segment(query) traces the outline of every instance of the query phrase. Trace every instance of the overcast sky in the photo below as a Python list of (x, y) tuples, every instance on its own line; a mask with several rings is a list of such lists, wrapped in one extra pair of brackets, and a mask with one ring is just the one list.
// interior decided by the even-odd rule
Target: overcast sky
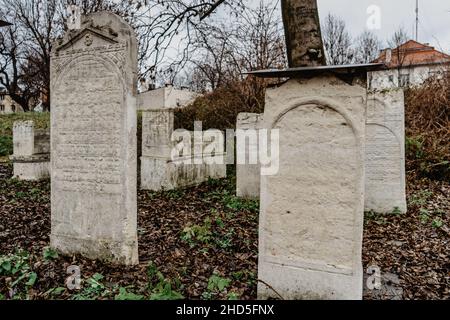
[[(395, 30), (400, 26), (410, 33), (412, 38), (415, 27), (415, 8), (416, 0), (318, 0), (319, 11), (322, 20), (329, 13), (337, 15), (341, 17), (346, 21), (349, 31), (355, 36), (365, 29), (368, 18), (367, 9), (372, 5), (377, 5), (381, 10), (381, 30), (374, 30), (380, 38), (384, 40), (388, 39)], [(450, 0), (419, 0), (419, 11), (420, 15), (419, 32), (419, 42), (429, 43), (437, 48), (450, 52)]]

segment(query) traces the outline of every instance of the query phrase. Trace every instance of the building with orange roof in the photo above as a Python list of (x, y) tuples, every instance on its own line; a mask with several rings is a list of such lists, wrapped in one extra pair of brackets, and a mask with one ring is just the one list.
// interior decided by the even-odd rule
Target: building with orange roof
[(396, 87), (404, 87), (419, 86), (432, 76), (441, 76), (450, 69), (450, 55), (439, 51), (430, 45), (417, 42), (413, 40), (408, 41), (395, 49), (390, 48), (382, 50), (379, 57), (372, 62), (377, 63), (384, 63), (387, 69), (369, 74), (369, 89), (376, 90), (381, 90)]

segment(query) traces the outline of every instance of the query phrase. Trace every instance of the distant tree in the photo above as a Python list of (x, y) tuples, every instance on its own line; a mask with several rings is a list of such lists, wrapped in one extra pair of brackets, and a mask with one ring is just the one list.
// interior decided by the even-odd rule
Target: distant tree
[[(0, 83), (8, 92), (12, 99), (18, 103), (26, 111), (30, 111), (30, 102), (36, 102), (42, 99), (42, 103), (45, 110), (50, 110), (50, 59), (52, 44), (57, 38), (62, 35), (65, 28), (66, 6), (73, 1), (67, 0), (49, 0), (45, 1), (35, 0), (0, 0), (0, 17), (5, 20), (13, 22), (13, 26), (0, 30)], [(105, 0), (82, 0), (82, 6), (83, 14), (100, 10), (109, 10), (127, 15), (123, 8), (113, 2)]]
[(367, 30), (357, 37), (355, 44), (355, 62), (363, 64), (364, 63), (369, 63), (375, 60), (379, 56), (382, 45), (381, 40), (372, 32)]
[[(193, 42), (192, 35), (194, 30), (203, 25), (206, 17), (214, 12), (218, 5), (222, 4), (237, 10), (241, 6), (241, 2), (237, 0), (164, 0), (132, 0), (126, 1), (102, 0), (0, 0), (0, 18), (14, 23), (14, 27), (0, 29), (0, 84), (8, 91), (12, 98), (26, 110), (29, 110), (29, 101), (37, 101), (40, 97), (50, 97), (50, 55), (52, 43), (66, 31), (67, 5), (74, 4), (80, 6), (83, 14), (106, 10), (111, 11), (122, 17), (135, 29), (139, 42), (139, 69), (142, 77), (146, 77), (154, 80), (159, 72), (165, 72), (162, 67), (157, 68), (161, 63), (173, 43), (177, 41), (187, 47)], [(173, 69), (173, 65), (181, 64), (187, 60), (187, 56), (182, 53), (177, 61), (168, 66), (169, 71)], [(50, 110), (50, 99), (43, 99), (44, 109)]]
[(410, 36), (408, 32), (402, 27), (401, 27), (397, 29), (388, 41), (388, 46), (393, 49), (394, 49), (405, 43), (409, 40), (410, 40)]
[(274, 68), (286, 68), (286, 55), (281, 18), (276, 4), (261, 0), (257, 8), (245, 7), (238, 19), (231, 24), (219, 23), (214, 23), (198, 28), (192, 48), (193, 53), (190, 61), (194, 66), (192, 74), (195, 88), (209, 89), (213, 90), (228, 83), (243, 80), (245, 72), (249, 71)]
[(327, 59), (328, 64), (335, 65), (340, 65), (349, 64), (354, 61), (354, 51), (352, 47), (352, 39), (350, 33), (347, 31), (345, 21), (335, 15), (329, 14), (326, 18), (322, 27), (324, 43)]

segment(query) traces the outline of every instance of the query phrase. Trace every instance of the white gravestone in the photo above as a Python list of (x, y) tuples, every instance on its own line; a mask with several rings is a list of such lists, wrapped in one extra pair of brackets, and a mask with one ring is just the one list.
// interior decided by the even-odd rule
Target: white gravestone
[(67, 33), (64, 39), (54, 46), (51, 61), (51, 77), (52, 111), (51, 115), (52, 189), (52, 221), (51, 246), (67, 254), (81, 254), (89, 258), (130, 265), (138, 263), (137, 222), (137, 163), (136, 111), (137, 79), (137, 41), (132, 28), (118, 16), (107, 12), (102, 12), (83, 17), (81, 29)]
[(405, 214), (407, 210), (406, 197), (405, 158), (405, 131), (404, 108), (404, 93), (402, 89), (392, 89), (381, 92), (369, 92), (368, 97), (367, 123), (366, 126), (366, 171), (365, 210), (380, 213), (389, 213), (395, 210)]
[[(202, 140), (195, 142), (191, 141), (194, 136), (193, 132), (184, 131), (189, 138), (190, 151), (198, 150), (199, 154), (195, 155), (192, 151), (189, 155), (183, 155), (182, 161), (172, 160), (172, 153), (177, 144), (173, 139), (174, 127), (174, 109), (157, 109), (151, 110), (143, 111), (141, 172), (141, 189), (155, 191), (168, 190), (195, 185), (206, 181), (210, 178), (214, 179), (218, 179), (226, 177), (226, 166), (223, 153), (215, 155), (217, 158), (223, 160), (219, 163), (208, 162), (212, 157), (204, 153), (205, 147), (209, 145), (210, 141), (205, 136)], [(196, 133), (202, 137), (206, 133), (201, 131)], [(196, 160), (201, 160), (196, 164)]]
[(33, 181), (45, 179), (49, 178), (50, 174), (50, 134), (49, 130), (41, 129), (36, 129), (33, 121), (19, 121), (14, 123), (13, 130), (13, 142), (14, 154), (10, 157), (13, 163), (14, 171), (14, 177), (20, 180)]
[(264, 118), (264, 128), (280, 130), (280, 167), (278, 175), (261, 177), (261, 195), (259, 269), (258, 297), (262, 299), (277, 298), (279, 293), (284, 299), (361, 299), (363, 286), (362, 265), (362, 249), (364, 194), (364, 143), (366, 100), (366, 89), (358, 85), (350, 85), (332, 76), (323, 75), (309, 80), (291, 80), (278, 88), (268, 90)]
[[(254, 150), (258, 155), (259, 145), (258, 141), (259, 137), (259, 128), (261, 124), (263, 116), (262, 114), (242, 113), (237, 116), (237, 130), (252, 131), (257, 134), (253, 135), (247, 135), (249, 136), (246, 142), (246, 149), (245, 149), (247, 161), (245, 164), (236, 164), (236, 180), (237, 196), (240, 197), (250, 199), (259, 199), (260, 195), (260, 180), (261, 168), (260, 164), (250, 164), (249, 162), (250, 158), (249, 151)], [(256, 138), (257, 139), (252, 141), (252, 138)]]

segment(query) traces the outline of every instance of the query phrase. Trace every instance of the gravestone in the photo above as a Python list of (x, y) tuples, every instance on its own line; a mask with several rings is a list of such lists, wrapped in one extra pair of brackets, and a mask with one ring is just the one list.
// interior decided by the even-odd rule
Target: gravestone
[[(260, 195), (260, 180), (261, 168), (260, 164), (249, 164), (249, 151), (252, 149), (258, 152), (259, 145), (258, 140), (254, 141), (247, 138), (245, 150), (247, 161), (245, 164), (236, 164), (236, 178), (237, 196), (240, 197), (250, 199), (259, 199)], [(242, 113), (237, 116), (237, 130), (241, 130), (245, 132), (248, 130), (256, 132), (255, 138), (258, 139), (258, 130), (262, 121), (262, 114)]]
[(170, 182), (168, 178), (168, 166), (171, 161), (171, 153), (173, 146), (171, 139), (172, 132), (174, 131), (174, 111), (171, 109), (159, 109), (161, 110), (144, 111), (142, 114), (142, 147), (141, 170), (141, 189), (146, 190), (160, 190), (164, 188), (170, 189)]
[(13, 163), (14, 171), (14, 176), (20, 180), (33, 181), (49, 178), (50, 174), (50, 134), (49, 130), (41, 129), (36, 129), (33, 121), (18, 121), (14, 123), (13, 130), (13, 144), (14, 152), (12, 156), (10, 157)]
[(261, 177), (261, 195), (259, 269), (258, 299), (282, 298), (291, 300), (312, 299), (362, 299), (362, 245), (364, 198), (364, 161), (366, 90), (364, 86), (357, 84), (351, 85), (332, 75), (321, 74), (311, 79), (292, 79), (280, 87), (267, 90), (263, 128), (278, 129), (280, 137), (280, 167), (277, 175)]
[[(156, 109), (143, 111), (142, 138), (141, 177), (141, 189), (155, 191), (168, 190), (195, 185), (206, 181), (210, 178), (214, 179), (218, 179), (226, 177), (226, 164), (224, 160), (224, 152), (219, 152), (211, 156), (204, 152), (206, 147), (211, 143), (203, 131), (197, 132), (197, 134), (203, 137), (200, 141), (193, 141), (194, 133), (185, 130), (183, 131), (188, 137), (190, 154), (183, 154), (181, 159), (172, 159), (172, 153), (177, 144), (172, 138), (174, 131), (174, 109)], [(193, 154), (195, 149), (200, 154)]]
[(374, 91), (368, 93), (368, 104), (366, 130), (366, 169), (365, 210), (380, 213), (390, 213), (395, 210), (405, 214), (407, 210), (406, 197), (405, 158), (405, 132), (404, 109), (404, 93), (402, 89), (393, 89), (380, 92)]
[(81, 254), (89, 258), (129, 265), (138, 263), (137, 222), (137, 166), (136, 108), (137, 84), (137, 42), (133, 30), (124, 20), (112, 13), (101, 12), (82, 17), (81, 29), (67, 32), (64, 38), (53, 46), (51, 61), (51, 99), (52, 103), (51, 124), (51, 158), (52, 218), (51, 246), (65, 254)]

